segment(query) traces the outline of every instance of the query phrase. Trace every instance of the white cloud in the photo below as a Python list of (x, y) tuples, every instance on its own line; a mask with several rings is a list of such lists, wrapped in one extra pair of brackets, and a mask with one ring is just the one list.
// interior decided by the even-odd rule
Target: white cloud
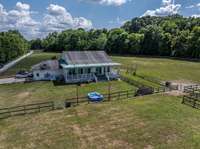
[[(191, 8), (197, 8), (199, 12), (200, 10), (200, 3), (198, 3), (194, 5), (190, 5), (194, 7)], [(192, 17), (196, 18), (200, 18), (200, 13), (196, 14), (193, 14)], [(188, 6), (187, 8), (189, 8)]]
[(200, 14), (196, 14), (192, 15), (192, 17), (196, 18), (200, 18)]
[(162, 0), (162, 6), (160, 8), (153, 10), (148, 10), (142, 15), (145, 16), (164, 16), (176, 14), (178, 13), (181, 7), (181, 5), (179, 4), (175, 4), (173, 0)]
[(127, 20), (123, 20), (119, 17), (118, 17), (114, 20), (112, 20), (108, 22), (109, 24), (120, 25), (120, 26), (124, 24), (126, 21), (127, 23)]
[(59, 32), (65, 29), (70, 28), (83, 28), (88, 29), (92, 28), (92, 23), (91, 21), (86, 19), (82, 17), (74, 17), (63, 7), (58, 5), (52, 4), (50, 4), (48, 8), (47, 6), (48, 13), (44, 15), (43, 22), (42, 32), (45, 32), (43, 33), (47, 34), (50, 32), (57, 31)]
[(40, 37), (45, 37), (48, 33), (56, 31), (60, 32), (60, 31), (71, 28), (83, 28), (87, 29), (92, 28), (92, 22), (82, 17), (72, 17), (72, 15), (63, 7), (58, 5), (50, 4), (47, 8), (47, 12), (44, 16), (42, 20), (43, 21), (38, 22), (32, 18), (32, 14), (36, 14), (29, 9), (31, 8), (29, 4), (22, 3), (18, 1), (15, 7), (15, 8), (9, 11), (5, 10), (2, 4), (0, 4), (0, 31), (6, 31), (12, 29), (16, 29), (20, 31), (27, 39), (30, 39)]
[(30, 5), (28, 4), (23, 3), (19, 2), (17, 2), (16, 7), (18, 10), (29, 10), (30, 9)]
[(189, 9), (194, 8), (200, 8), (200, 3), (196, 3), (198, 4), (195, 4), (191, 5), (185, 7)]
[(84, 1), (88, 1), (98, 3), (104, 5), (109, 5), (120, 6), (132, 0), (81, 0)]
[(190, 9), (195, 7), (195, 5), (188, 5), (190, 6), (186, 6), (185, 8)]
[(39, 28), (40, 23), (34, 20), (31, 16), (30, 6), (28, 4), (24, 4), (20, 2), (19, 1), (16, 5), (15, 9), (9, 11), (5, 10), (2, 4), (0, 4), (0, 31), (5, 31), (11, 29), (16, 29), (20, 31), (26, 38), (34, 38), (35, 35), (39, 29), (38, 26)]

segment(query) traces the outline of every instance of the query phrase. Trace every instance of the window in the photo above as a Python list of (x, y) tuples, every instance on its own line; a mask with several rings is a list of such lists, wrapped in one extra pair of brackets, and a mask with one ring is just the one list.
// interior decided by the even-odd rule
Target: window
[(39, 77), (39, 73), (37, 73), (36, 76)]

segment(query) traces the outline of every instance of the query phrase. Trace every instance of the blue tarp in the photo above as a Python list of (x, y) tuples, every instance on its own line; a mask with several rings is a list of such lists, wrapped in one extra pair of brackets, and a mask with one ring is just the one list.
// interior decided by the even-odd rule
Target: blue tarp
[(101, 93), (95, 92), (90, 92), (92, 93), (88, 93), (88, 99), (93, 102), (98, 102), (103, 100), (103, 95), (99, 94)]

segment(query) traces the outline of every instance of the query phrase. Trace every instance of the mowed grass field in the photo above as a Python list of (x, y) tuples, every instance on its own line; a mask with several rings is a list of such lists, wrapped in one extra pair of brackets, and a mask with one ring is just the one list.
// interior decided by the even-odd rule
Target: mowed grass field
[[(122, 100), (107, 102), (96, 104), (81, 104), (80, 106), (74, 107), (68, 109), (36, 114), (8, 118), (0, 121), (0, 149), (19, 149), (23, 148), (30, 149), (50, 149), (96, 149), (106, 148), (113, 149), (129, 148), (140, 149), (169, 149), (189, 148), (196, 149), (200, 149), (200, 111), (185, 105), (181, 104), (182, 98), (178, 97), (170, 96), (166, 94), (158, 94), (150, 96), (140, 97), (127, 100)], [(76, 86), (72, 85), (54, 86), (53, 82), (35, 82), (33, 83), (0, 85), (0, 107), (6, 107), (25, 104), (49, 101), (55, 101), (62, 102), (66, 99), (76, 96)], [(167, 59), (153, 58), (119, 57), (115, 56), (112, 59), (125, 65), (138, 64), (138, 74), (155, 77), (164, 80), (186, 80), (196, 82), (200, 82), (198, 78), (200, 75), (200, 63)], [(60, 55), (53, 53), (35, 53), (30, 57), (25, 59), (17, 65), (6, 72), (5, 76), (13, 74), (21, 69), (30, 69), (31, 66), (43, 60), (49, 59), (55, 55)], [(108, 82), (95, 83), (86, 84), (79, 88), (79, 96), (85, 96), (88, 92), (97, 91), (101, 93), (108, 93)], [(136, 88), (122, 81), (111, 81), (112, 92), (130, 89)], [(145, 80), (139, 80), (140, 78), (135, 79), (148, 84)], [(156, 84), (150, 84), (153, 86)]]
[(24, 148), (29, 149), (39, 148), (42, 149), (90, 149), (99, 149), (103, 148), (118, 149), (124, 148), (137, 149), (151, 149), (155, 148), (168, 149), (200, 149), (200, 111), (192, 108), (185, 105), (181, 104), (181, 98), (164, 95), (154, 95), (150, 96), (141, 97), (137, 99), (116, 101), (97, 104), (85, 104), (74, 108), (26, 116), (15, 117), (0, 121), (0, 149), (11, 149), (13, 148), (18, 149)]
[[(36, 82), (32, 83), (18, 84), (0, 85), (0, 108), (14, 106), (29, 104), (41, 102), (53, 101), (58, 102), (63, 102), (64, 100), (76, 97), (76, 85), (68, 85), (56, 86), (51, 82)], [(108, 82), (97, 82), (99, 83), (95, 83), (85, 84), (79, 87), (78, 86), (78, 91), (79, 97), (87, 96), (88, 92), (98, 91), (99, 93), (106, 94), (108, 93)], [(136, 88), (122, 81), (112, 81), (110, 82), (111, 86), (111, 92), (123, 91), (128, 90), (136, 90)]]
[(119, 62), (124, 65), (127, 66), (129, 66), (137, 64), (137, 73), (140, 75), (148, 76), (157, 78), (164, 81), (179, 80), (186, 80), (188, 81), (200, 83), (200, 62), (195, 62), (179, 60), (162, 58), (151, 58), (145, 57), (147, 58), (137, 57), (127, 57), (113, 56), (112, 59), (117, 62)]

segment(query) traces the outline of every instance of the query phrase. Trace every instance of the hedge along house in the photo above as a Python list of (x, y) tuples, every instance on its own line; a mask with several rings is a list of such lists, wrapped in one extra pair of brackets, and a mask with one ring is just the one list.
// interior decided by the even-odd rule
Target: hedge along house
[(33, 79), (36, 80), (59, 80), (62, 78), (65, 82), (66, 83), (73, 83), (90, 82), (95, 81), (97, 82), (103, 80), (109, 80), (118, 79), (119, 77), (119, 73), (120, 72), (113, 68), (115, 68), (121, 65), (118, 63), (113, 62), (107, 54), (103, 51), (70, 51), (66, 52), (63, 52), (60, 59), (57, 62), (57, 66), (55, 63), (56, 60), (46, 61), (34, 66), (33, 67)]

